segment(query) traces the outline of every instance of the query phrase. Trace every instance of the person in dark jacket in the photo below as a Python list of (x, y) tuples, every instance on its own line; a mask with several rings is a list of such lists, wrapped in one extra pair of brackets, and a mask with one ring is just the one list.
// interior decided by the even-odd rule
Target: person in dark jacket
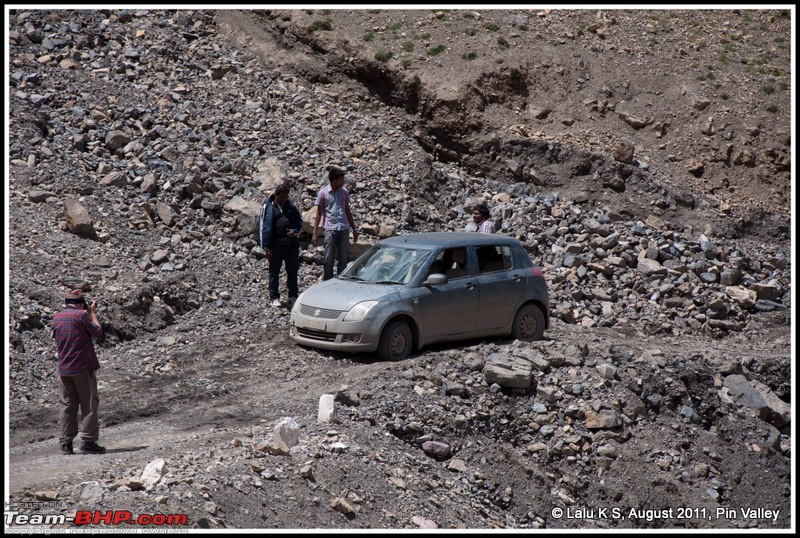
[(279, 275), (281, 266), (285, 264), (287, 276), (288, 304), (290, 309), (299, 295), (298, 282), (299, 258), (299, 237), (302, 227), (302, 218), (298, 209), (289, 199), (289, 187), (285, 184), (280, 184), (269, 198), (262, 208), (260, 218), (259, 242), (261, 247), (266, 251), (266, 256), (269, 262), (269, 301), (274, 308), (282, 306), (279, 289)]

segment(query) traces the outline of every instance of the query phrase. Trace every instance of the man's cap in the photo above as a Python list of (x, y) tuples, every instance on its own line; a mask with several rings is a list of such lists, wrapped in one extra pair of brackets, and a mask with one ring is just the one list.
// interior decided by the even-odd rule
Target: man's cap
[(80, 289), (70, 290), (66, 295), (65, 300), (65, 304), (81, 304), (85, 302), (83, 291)]

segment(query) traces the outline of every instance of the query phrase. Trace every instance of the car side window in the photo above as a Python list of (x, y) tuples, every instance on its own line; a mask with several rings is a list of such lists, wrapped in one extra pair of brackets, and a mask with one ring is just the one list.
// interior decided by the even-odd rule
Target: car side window
[(466, 248), (461, 247), (452, 249), (446, 249), (440, 252), (432, 263), (428, 272), (428, 275), (436, 273), (444, 274), (450, 280), (466, 276), (468, 275), (467, 258), (467, 253)]
[(488, 246), (475, 248), (478, 260), (480, 274), (484, 274), (494, 272), (512, 269), (514, 265), (510, 246), (499, 246)]

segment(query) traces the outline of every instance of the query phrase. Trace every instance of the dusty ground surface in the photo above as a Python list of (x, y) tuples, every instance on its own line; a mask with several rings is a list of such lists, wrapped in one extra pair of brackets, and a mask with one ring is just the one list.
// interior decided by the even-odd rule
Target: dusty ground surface
[[(224, 529), (792, 529), (793, 402), (790, 117), (790, 17), (783, 10), (675, 11), (334, 11), (10, 10), (8, 177), (7, 498), (26, 514), (73, 514), (81, 510), (126, 510), (134, 514), (186, 514), (188, 527)], [(292, 198), (307, 211), (329, 162), (347, 165), (363, 246), (385, 235), (463, 228), (470, 203), (488, 201), (500, 232), (520, 238), (549, 279), (554, 318), (543, 342), (527, 343), (499, 339), (428, 348), (399, 363), (299, 348), (287, 338), (288, 311), (267, 306), (265, 260), (253, 237), (254, 213), (277, 181), (292, 181)], [(102, 457), (58, 454), (55, 361), (49, 324), (67, 289), (76, 287), (98, 301), (106, 336), (99, 344)], [(499, 355), (530, 366), (530, 386), (516, 389), (486, 382), (484, 364)], [(286, 416), (296, 422), (300, 441), (285, 455), (270, 449), (277, 423)], [(311, 286), (320, 276), (320, 251), (305, 238), (300, 286)], [(318, 403), (324, 394), (337, 395), (332, 422), (317, 423)]]

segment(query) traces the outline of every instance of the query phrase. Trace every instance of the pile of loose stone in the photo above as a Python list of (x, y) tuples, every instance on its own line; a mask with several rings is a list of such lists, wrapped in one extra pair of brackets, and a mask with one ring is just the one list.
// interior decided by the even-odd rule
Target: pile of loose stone
[[(480, 343), (461, 351), (435, 350), (382, 386), (339, 391), (333, 423), (308, 426), (299, 444), (273, 454), (275, 428), (227, 428), (188, 440), (178, 466), (108, 472), (103, 487), (56, 493), (91, 506), (126, 505), (137, 494), (142, 511), (191, 510), (207, 526), (241, 526), (264, 506), (254, 504), (244, 516), (234, 508), (247, 497), (286, 503), (282, 486), (310, 488), (311, 505), (331, 496), (331, 508), (356, 521), (374, 500), (393, 493), (404, 501), (375, 519), (385, 526), (478, 525), (521, 528), (547, 526), (548, 513), (506, 513), (521, 494), (506, 484), (488, 482), (479, 469), (481, 441), (455, 441), (471, 433), (511, 445), (507, 452), (539, 463), (554, 475), (546, 479), (552, 501), (572, 505), (585, 495), (573, 482), (610, 472), (627, 447), (647, 436), (647, 425), (674, 425), (673, 444), (652, 452), (647, 461), (715, 502), (737, 488), (719, 470), (726, 462), (708, 454), (716, 466), (682, 458), (687, 442), (714, 421), (748, 425), (731, 435), (742, 445), (789, 455), (787, 396), (754, 381), (736, 356), (694, 358), (657, 349), (574, 345), (575, 330), (631, 329), (653, 335), (722, 338), (744, 333), (759, 317), (791, 308), (791, 246), (715, 237), (712, 233), (594, 205), (586, 195), (566, 195), (526, 183), (509, 184), (471, 176), (451, 164), (434, 163), (401, 127), (408, 118), (351, 87), (310, 85), (292, 74), (271, 72), (218, 39), (210, 12), (153, 10), (39, 11), (16, 11), (10, 19), (10, 184), (11, 414), (45, 405), (52, 388), (53, 352), (48, 326), (67, 288), (80, 287), (100, 303), (107, 339), (103, 355), (127, 376), (173, 377), (177, 395), (190, 384), (206, 390), (209, 398), (226, 396), (228, 388), (213, 379), (182, 379), (188, 355), (219, 331), (244, 342), (260, 331), (286, 332), (288, 311), (266, 307), (266, 261), (255, 237), (256, 216), (268, 192), (285, 180), (304, 216), (301, 288), (314, 284), (321, 276), (321, 247), (309, 244), (314, 198), (330, 162), (347, 166), (356, 222), (363, 234), (353, 256), (383, 237), (416, 232), (461, 230), (469, 221), (469, 205), (487, 201), (499, 233), (519, 238), (547, 277), (553, 309), (553, 336), (546, 342), (503, 345)], [(393, 489), (339, 496), (334, 467), (388, 477)], [(317, 355), (298, 348), (290, 377), (299, 377)], [(472, 516), (436, 519), (431, 513), (456, 513), (469, 504)], [(315, 413), (309, 412), (297, 421), (315, 425)], [(774, 342), (772, 351), (786, 352), (789, 342)], [(397, 443), (377, 444), (387, 434)]]

